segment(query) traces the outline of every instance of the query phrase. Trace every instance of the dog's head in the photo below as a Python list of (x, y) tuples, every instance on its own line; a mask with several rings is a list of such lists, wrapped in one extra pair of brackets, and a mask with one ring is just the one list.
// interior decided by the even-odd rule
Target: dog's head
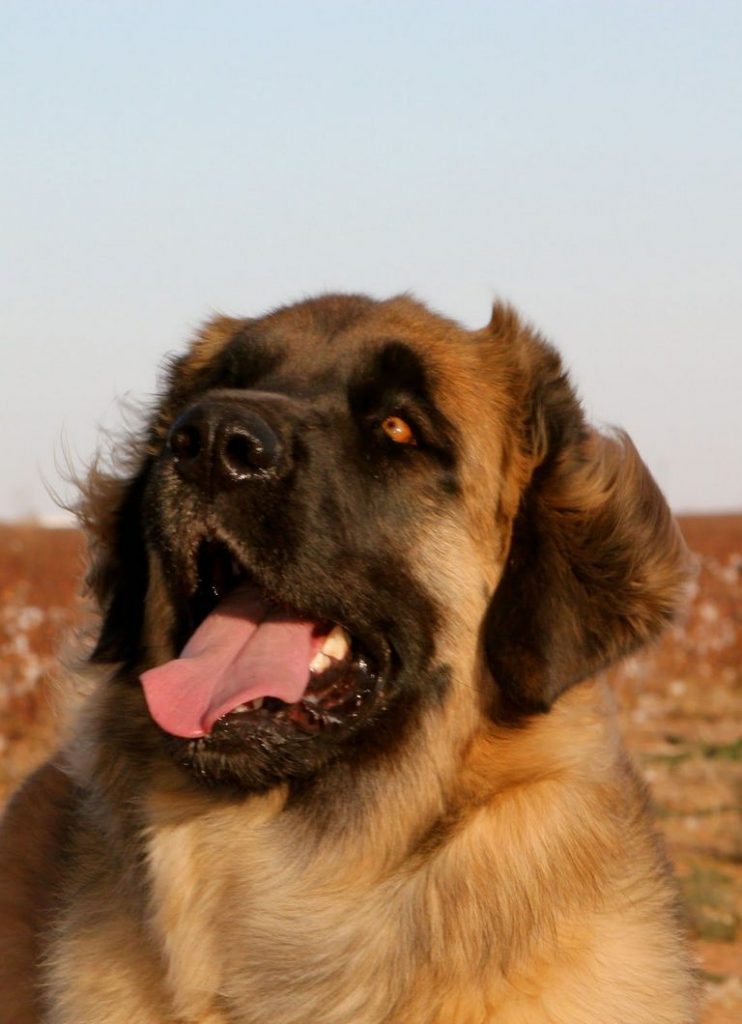
[(509, 717), (543, 713), (561, 692), (655, 635), (676, 609), (685, 576), (684, 548), (662, 496), (626, 436), (603, 437), (588, 427), (555, 351), (500, 305), (485, 330), (470, 333), (406, 297), (380, 303), (361, 296), (324, 296), (251, 320), (217, 319), (173, 365), (166, 392), (128, 477), (92, 476), (81, 514), (92, 536), (92, 586), (102, 609), (102, 627), (92, 660), (120, 665), (111, 684), (149, 742), (201, 779), (261, 790), (281, 780), (310, 778), (332, 764), (397, 744), (413, 721), (456, 704), (471, 727), (484, 716)]

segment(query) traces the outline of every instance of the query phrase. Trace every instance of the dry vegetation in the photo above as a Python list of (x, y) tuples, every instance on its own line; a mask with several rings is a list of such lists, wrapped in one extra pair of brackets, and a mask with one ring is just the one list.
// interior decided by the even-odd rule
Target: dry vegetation
[[(692, 928), (706, 981), (707, 1000), (703, 1024), (737, 1024), (742, 1018), (742, 823), (740, 808), (742, 779), (742, 516), (685, 518), (682, 526), (700, 569), (689, 613), (654, 650), (630, 659), (612, 673), (628, 743), (652, 788), (656, 815), (679, 873)], [(82, 568), (82, 541), (75, 531), (47, 530), (31, 526), (0, 526), (0, 804), (30, 769), (51, 750), (63, 724), (52, 706), (60, 684), (56, 656), (63, 638), (84, 622), (85, 608), (77, 596)]]

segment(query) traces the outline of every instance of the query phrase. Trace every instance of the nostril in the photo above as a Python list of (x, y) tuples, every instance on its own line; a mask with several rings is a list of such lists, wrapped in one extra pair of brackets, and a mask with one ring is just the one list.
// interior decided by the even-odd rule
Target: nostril
[(262, 446), (256, 439), (240, 434), (233, 434), (228, 440), (225, 446), (225, 459), (234, 470), (247, 472), (259, 465), (262, 453)]
[(193, 424), (185, 424), (178, 427), (171, 434), (169, 438), (169, 446), (172, 453), (179, 458), (194, 458), (198, 456), (202, 447), (202, 438), (200, 430)]
[(275, 467), (278, 453), (278, 438), (269, 430), (249, 430), (242, 427), (233, 427), (226, 439), (223, 450), (223, 457), (226, 468), (236, 477), (243, 477), (257, 470), (266, 471)]

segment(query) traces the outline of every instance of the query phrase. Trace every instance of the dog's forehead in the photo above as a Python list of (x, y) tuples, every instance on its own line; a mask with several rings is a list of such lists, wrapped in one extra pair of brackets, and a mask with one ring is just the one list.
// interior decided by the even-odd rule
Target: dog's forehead
[(445, 403), (457, 388), (476, 378), (473, 345), (469, 335), (453, 322), (431, 312), (419, 303), (405, 297), (379, 302), (360, 296), (326, 296), (281, 309), (257, 320), (242, 321), (227, 341), (222, 356), (235, 365), (241, 364), (247, 379), (252, 374), (268, 377), (277, 385), (281, 382), (320, 391), (342, 388), (364, 379), (391, 380), (412, 391), (425, 389)]

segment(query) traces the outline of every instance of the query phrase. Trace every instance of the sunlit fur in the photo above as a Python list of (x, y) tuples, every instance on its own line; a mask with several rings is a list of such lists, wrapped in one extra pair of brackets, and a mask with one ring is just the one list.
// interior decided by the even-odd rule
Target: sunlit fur
[(143, 615), (133, 614), (139, 578), (130, 561), (144, 546), (132, 496), (143, 459), (160, 451), (168, 423), (245, 321), (222, 319), (209, 326), (170, 373), (169, 390), (143, 437), (131, 443), (118, 474), (92, 473), (80, 515), (91, 539), (91, 586), (104, 620), (95, 658), (99, 680), (68, 747), (21, 790), (10, 810), (0, 846), (0, 992), (13, 1024), (476, 1024), (691, 1024), (696, 1018), (696, 988), (669, 870), (647, 814), (645, 793), (620, 744), (611, 695), (597, 671), (657, 634), (681, 603), (687, 568), (682, 542), (658, 488), (625, 435), (602, 436), (588, 427), (557, 355), (507, 307), (497, 306), (487, 329), (469, 333), (406, 297), (379, 304), (362, 297), (328, 296), (280, 310), (256, 324), (281, 336), (311, 366), (318, 345), (343, 337), (343, 358), (363, 359), (377, 338), (400, 337), (424, 362), (437, 404), (456, 435), (456, 487), (439, 502), (418, 462), (408, 464), (403, 514), (378, 535), (391, 564), (402, 567), (439, 610), (434, 659), (451, 677), (441, 699), (420, 702), (404, 730), (390, 733), (372, 758), (342, 757), (300, 789), (287, 780), (260, 794), (204, 788), (163, 755), (134, 678), (141, 668), (166, 660), (173, 613), (156, 553), (149, 552)]

